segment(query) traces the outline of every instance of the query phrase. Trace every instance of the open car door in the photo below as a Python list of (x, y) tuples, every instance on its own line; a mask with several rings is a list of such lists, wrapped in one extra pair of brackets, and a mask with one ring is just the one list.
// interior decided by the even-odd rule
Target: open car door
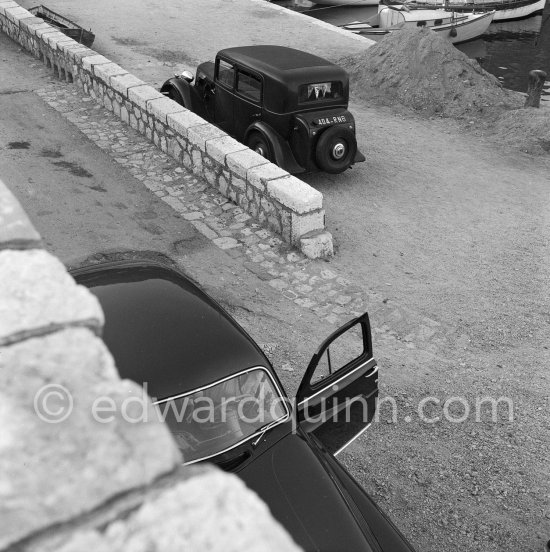
[(312, 358), (297, 393), (297, 416), (302, 428), (316, 437), (329, 452), (337, 454), (368, 428), (374, 415), (378, 393), (378, 367), (372, 355), (372, 342), (368, 313), (352, 320), (340, 328), (324, 341)]

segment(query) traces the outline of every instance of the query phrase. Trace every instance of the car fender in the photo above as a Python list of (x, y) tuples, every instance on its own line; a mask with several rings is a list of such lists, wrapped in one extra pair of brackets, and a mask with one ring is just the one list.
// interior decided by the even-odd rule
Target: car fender
[(202, 118), (207, 118), (207, 116), (203, 100), (198, 93), (195, 87), (188, 82), (179, 78), (173, 77), (165, 82), (159, 91), (167, 96), (170, 89), (174, 89), (181, 98), (181, 101), (175, 100), (186, 108), (192, 111)]
[(287, 141), (282, 138), (272, 127), (263, 121), (255, 121), (246, 130), (243, 143), (247, 143), (250, 134), (255, 131), (260, 132), (271, 145), (273, 150), (274, 160), (278, 166), (292, 174), (305, 172), (305, 170), (297, 161)]

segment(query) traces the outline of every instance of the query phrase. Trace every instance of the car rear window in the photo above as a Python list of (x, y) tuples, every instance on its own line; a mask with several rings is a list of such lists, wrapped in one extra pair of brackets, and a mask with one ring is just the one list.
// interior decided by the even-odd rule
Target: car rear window
[(300, 103), (305, 103), (321, 101), (325, 100), (342, 98), (343, 94), (343, 87), (341, 81), (332, 81), (328, 82), (325, 82), (306, 84), (300, 86), (299, 91), (299, 99)]
[(261, 100), (262, 84), (260, 78), (245, 72), (239, 71), (237, 78), (237, 91), (244, 96), (258, 102)]

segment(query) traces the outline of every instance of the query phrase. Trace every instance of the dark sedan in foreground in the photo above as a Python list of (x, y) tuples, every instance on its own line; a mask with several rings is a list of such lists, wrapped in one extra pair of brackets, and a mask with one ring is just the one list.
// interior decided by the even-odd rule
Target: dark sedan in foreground
[(104, 340), (114, 357), (121, 376), (144, 385), (168, 424), (187, 464), (208, 461), (236, 474), (267, 503), (271, 511), (304, 550), (343, 552), (363, 551), (412, 552), (411, 546), (392, 523), (334, 456), (367, 428), (374, 414), (378, 389), (378, 368), (372, 354), (370, 326), (367, 314), (350, 321), (321, 344), (307, 368), (295, 400), (289, 399), (269, 361), (254, 341), (221, 307), (180, 272), (160, 264), (132, 261), (99, 264), (75, 271), (72, 275), (98, 297), (105, 313)]

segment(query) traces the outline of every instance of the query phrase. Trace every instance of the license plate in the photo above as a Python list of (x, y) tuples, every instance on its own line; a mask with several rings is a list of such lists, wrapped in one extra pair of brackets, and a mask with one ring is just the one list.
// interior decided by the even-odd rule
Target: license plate
[(345, 115), (341, 115), (339, 116), (331, 116), (318, 118), (314, 120), (314, 124), (321, 126), (334, 125), (332, 124), (348, 123), (347, 119)]

